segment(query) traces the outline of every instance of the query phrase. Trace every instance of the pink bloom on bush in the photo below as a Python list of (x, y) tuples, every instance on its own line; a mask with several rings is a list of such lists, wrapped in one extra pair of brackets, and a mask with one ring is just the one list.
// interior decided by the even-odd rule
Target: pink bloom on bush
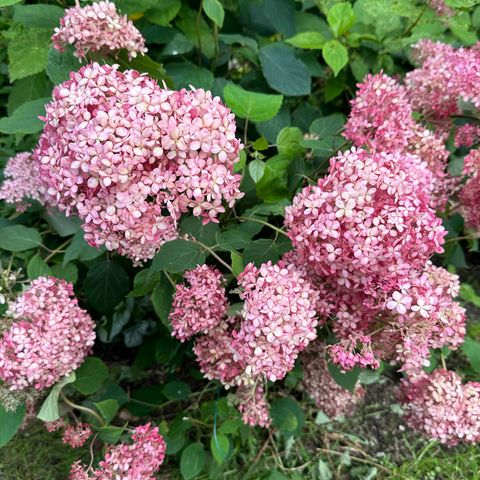
[(75, 45), (75, 56), (80, 59), (90, 52), (100, 52), (104, 54), (115, 53), (122, 49), (127, 50), (129, 57), (134, 59), (138, 53), (143, 54), (147, 52), (144, 39), (142, 35), (128, 18), (119, 14), (113, 2), (103, 0), (84, 7), (77, 6), (67, 9), (64, 16), (60, 21), (61, 26), (56, 28), (52, 39), (54, 47), (58, 50), (63, 51), (67, 45)]
[(188, 284), (177, 284), (173, 298), (173, 302), (169, 318), (173, 328), (172, 335), (183, 342), (198, 333), (206, 333), (218, 326), (226, 316), (228, 309), (228, 302), (225, 294), (224, 279), (220, 271), (215, 268), (205, 265), (201, 265), (185, 273), (184, 277)]
[(71, 74), (71, 78), (54, 89), (52, 102), (46, 106), (45, 128), (34, 154), (40, 165), (40, 175), (47, 188), (49, 199), (68, 214), (77, 213), (83, 221), (86, 240), (93, 246), (105, 245), (108, 250), (115, 250), (137, 262), (152, 258), (161, 245), (177, 236), (177, 221), (181, 214), (190, 210), (205, 223), (218, 221), (217, 216), (224, 211), (223, 201), (231, 207), (243, 195), (239, 190), (241, 176), (233, 173), (234, 163), (239, 160), (240, 141), (235, 138), (235, 118), (218, 98), (203, 90), (175, 91), (160, 88), (154, 80), (133, 70), (121, 72), (114, 67), (92, 63)]
[(422, 373), (417, 376), (402, 380), (400, 395), (401, 400), (404, 404), (405, 418), (408, 424), (428, 437), (439, 441), (450, 446), (460, 443), (475, 443), (480, 441), (480, 382), (468, 382), (463, 384), (460, 376), (454, 372), (442, 369), (438, 369), (430, 373)]
[(68, 444), (73, 448), (79, 448), (83, 446), (88, 439), (92, 435), (92, 431), (89, 425), (84, 423), (78, 423), (76, 426), (68, 425), (64, 428), (63, 438), (62, 439), (64, 444)]
[(477, 232), (480, 232), (480, 210), (478, 207), (478, 200), (480, 196), (480, 150), (476, 149), (470, 151), (468, 155), (464, 158), (464, 169), (463, 173), (470, 176), (462, 187), (459, 196), (461, 206), (461, 210), (467, 227)]
[(85, 468), (78, 462), (72, 465), (70, 476), (70, 480), (155, 480), (155, 475), (165, 458), (166, 444), (161, 434), (159, 434), (158, 427), (154, 427), (149, 423), (145, 425), (136, 427), (132, 436), (132, 443), (108, 447), (104, 459), (99, 464), (99, 468), (91, 472)]
[(469, 148), (480, 141), (480, 127), (476, 125), (468, 124), (464, 124), (457, 129), (455, 133), (455, 147), (467, 147)]
[(3, 171), (5, 179), (0, 189), (0, 200), (4, 200), (8, 203), (16, 205), (16, 209), (21, 212), (26, 210), (30, 205), (28, 200), (35, 200), (41, 204), (45, 203), (45, 189), (39, 177), (38, 164), (33, 159), (31, 153), (25, 152), (17, 154), (9, 159)]
[(254, 386), (244, 385), (239, 387), (236, 393), (236, 397), (239, 404), (239, 409), (242, 414), (242, 419), (245, 424), (253, 427), (256, 426), (260, 426), (266, 428), (270, 427), (271, 421), (268, 403), (266, 399), (264, 390), (261, 385), (252, 385)]
[(8, 316), (14, 320), (12, 324), (0, 337), (0, 378), (12, 390), (22, 390), (30, 387), (39, 390), (48, 388), (79, 367), (92, 348), (95, 339), (94, 322), (88, 313), (79, 307), (73, 291), (73, 284), (51, 277), (39, 277), (31, 282), (30, 288), (22, 294), (17, 299), (9, 308)]

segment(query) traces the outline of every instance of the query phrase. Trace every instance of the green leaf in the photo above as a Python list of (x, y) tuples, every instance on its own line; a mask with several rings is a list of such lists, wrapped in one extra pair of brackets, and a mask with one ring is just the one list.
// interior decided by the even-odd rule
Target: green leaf
[(13, 19), (27, 27), (53, 28), (59, 25), (59, 20), (65, 13), (64, 9), (54, 5), (38, 4), (40, 5), (15, 5), (14, 10)]
[(39, 252), (37, 252), (30, 260), (28, 264), (27, 269), (28, 278), (32, 280), (37, 278), (41, 276), (48, 276), (52, 275), (52, 271), (50, 267), (46, 264)]
[(92, 356), (87, 358), (83, 364), (75, 371), (76, 378), (72, 386), (81, 393), (85, 395), (89, 395), (98, 391), (102, 386), (108, 377), (108, 369), (104, 362), (100, 359)]
[(217, 0), (203, 0), (202, 6), (205, 13), (219, 28), (223, 28), (224, 17), (225, 13), (222, 4)]
[(270, 417), (271, 415), (273, 425), (279, 429), (281, 433), (288, 437), (296, 435), (302, 430), (305, 421), (303, 412), (297, 402), (291, 398), (283, 398), (273, 402), (270, 409)]
[(153, 60), (147, 54), (139, 55), (135, 58), (129, 59), (127, 53), (121, 52), (115, 59), (115, 63), (118, 63), (123, 69), (134, 69), (147, 74), (161, 83), (164, 81), (168, 86), (172, 87), (172, 81), (168, 75), (163, 65)]
[(259, 93), (248, 91), (234, 84), (229, 84), (225, 86), (223, 93), (226, 105), (237, 115), (242, 118), (250, 120), (254, 122), (261, 122), (269, 120), (276, 116), (280, 109), (283, 101), (283, 96)]
[(460, 288), (460, 297), (464, 300), (471, 303), (476, 306), (480, 308), (480, 295), (478, 295), (472, 285), (465, 283), (461, 283)]
[(200, 442), (189, 444), (185, 449), (184, 449), (181, 456), (180, 465), (180, 471), (184, 480), (188, 480), (192, 479), (198, 475), (203, 469), (205, 465), (206, 461), (206, 454), (205, 450), (203, 446)]
[(43, 70), (47, 66), (48, 51), (50, 44), (52, 33), (50, 29), (36, 28), (27, 28), (21, 33), (15, 36), (10, 42), (8, 47), (9, 65), (9, 73), (11, 81), (29, 76), (37, 73)]
[(76, 266), (72, 263), (68, 263), (64, 265), (62, 264), (56, 264), (51, 267), (52, 271), (52, 275), (58, 278), (66, 279), (65, 280), (74, 284), (78, 281), (78, 270)]
[(49, 225), (53, 228), (60, 237), (68, 237), (75, 234), (80, 231), (81, 227), (81, 220), (75, 216), (71, 216), (67, 217), (64, 213), (58, 210), (52, 208), (45, 212), (44, 217), (47, 221)]
[(48, 59), (46, 67), (46, 71), (48, 76), (54, 85), (57, 85), (69, 79), (70, 72), (78, 70), (82, 64), (73, 54), (73, 47), (67, 47), (62, 53), (53, 47), (50, 47), (48, 54)]
[(108, 426), (104, 427), (101, 427), (96, 430), (100, 439), (104, 442), (108, 444), (116, 444), (121, 437), (126, 428), (123, 427)]
[(29, 134), (39, 132), (43, 127), (43, 122), (38, 117), (45, 114), (45, 104), (51, 99), (47, 98), (41, 98), (39, 99), (26, 102), (13, 111), (11, 116), (0, 119), (0, 132), (8, 134), (18, 133)]
[(153, 8), (147, 10), (145, 17), (151, 22), (158, 25), (165, 26), (169, 24), (177, 15), (181, 7), (181, 0), (163, 0)]
[(228, 45), (231, 45), (237, 43), (242, 46), (247, 47), (251, 49), (256, 51), (258, 47), (257, 41), (253, 38), (238, 34), (219, 34), (219, 40)]
[(344, 373), (340, 369), (337, 365), (328, 362), (328, 369), (331, 375), (337, 384), (349, 391), (353, 392), (357, 383), (361, 369), (356, 367)]
[(108, 399), (103, 401), (95, 403), (94, 404), (101, 414), (107, 423), (110, 423), (115, 416), (119, 409), (119, 404), (117, 400), (112, 399)]
[(129, 276), (120, 264), (113, 260), (106, 259), (98, 262), (87, 273), (84, 283), (85, 294), (92, 307), (102, 313), (109, 313), (123, 299), (130, 289), (130, 285)]
[(300, 143), (303, 139), (303, 133), (299, 128), (295, 127), (286, 127), (281, 130), (277, 136), (276, 142), (278, 151), (280, 154), (285, 155), (292, 158), (297, 155), (303, 155), (304, 150)]
[(262, 160), (258, 159), (255, 159), (248, 164), (249, 173), (255, 183), (259, 182), (263, 176), (265, 171), (265, 164)]
[(233, 230), (228, 230), (217, 235), (217, 243), (220, 249), (229, 251), (241, 249), (245, 248), (250, 243), (251, 237), (248, 233), (240, 230), (235, 229)]
[(252, 262), (258, 267), (263, 263), (271, 260), (274, 264), (279, 258), (279, 254), (277, 244), (271, 239), (260, 239), (252, 241), (245, 249), (244, 254), (245, 262), (248, 263)]
[(229, 437), (221, 433), (217, 433), (215, 436), (215, 431), (211, 438), (210, 445), (213, 456), (218, 464), (222, 464), (228, 456), (230, 449), (230, 441)]
[(233, 251), (230, 253), (231, 259), (231, 264), (233, 272), (236, 277), (244, 270), (244, 266), (243, 257), (238, 253)]
[(256, 187), (256, 192), (258, 197), (267, 202), (277, 202), (282, 201), (289, 195), (287, 182), (288, 178), (288, 169), (292, 162), (292, 157), (283, 154), (279, 154), (267, 160), (264, 176), (262, 178), (258, 183)]
[(10, 6), (18, 3), (23, 0), (0, 0), (0, 8)]
[(202, 88), (208, 90), (212, 89), (214, 81), (214, 76), (211, 71), (187, 61), (182, 62), (170, 63), (166, 65), (167, 70), (174, 84), (175, 88), (179, 89), (184, 88), (189, 88), (191, 85), (198, 88)]
[(198, 18), (197, 10), (194, 10), (188, 7), (184, 1), (178, 17), (175, 20), (175, 26), (184, 33), (187, 38), (208, 58), (212, 58), (215, 54), (215, 39), (209, 26), (203, 17)]
[(345, 123), (345, 116), (340, 113), (336, 113), (319, 118), (313, 121), (309, 129), (310, 133), (317, 135), (321, 139), (333, 136), (339, 133), (343, 127)]
[(0, 228), (0, 248), (12, 252), (20, 252), (38, 247), (42, 244), (42, 239), (38, 231), (32, 228), (29, 228), (22, 225), (15, 225), (13, 226), (8, 226)]
[(237, 418), (231, 418), (233, 419), (228, 419), (223, 422), (217, 430), (221, 433), (227, 434), (231, 434), (236, 432), (244, 425), (241, 419)]
[(324, 46), (322, 50), (322, 55), (327, 65), (331, 67), (335, 76), (347, 65), (348, 61), (348, 51), (345, 46), (341, 44), (338, 40), (329, 40)]
[(263, 69), (263, 73), (270, 87), (275, 90), (285, 95), (293, 96), (308, 95), (311, 91), (311, 77), (308, 69), (305, 64), (295, 57), (293, 49), (289, 46), (282, 43), (274, 43), (261, 48), (260, 51), (260, 61)]
[(71, 383), (75, 382), (76, 376), (74, 371), (69, 376), (64, 378), (58, 383), (54, 386), (45, 400), (37, 416), (41, 420), (45, 422), (49, 422), (54, 421), (59, 419), (60, 417), (58, 406), (58, 402), (60, 393), (64, 386)]
[(170, 400), (176, 400), (178, 401), (183, 400), (188, 397), (191, 393), (191, 389), (190, 389), (189, 385), (184, 382), (178, 381), (170, 381), (163, 387), (162, 392), (165, 397)]
[(152, 271), (165, 270), (174, 273), (179, 273), (193, 268), (204, 263), (206, 258), (206, 255), (198, 244), (182, 239), (178, 239), (166, 243), (161, 247), (159, 252), (155, 256), (152, 263)]
[(22, 424), (26, 413), (26, 408), (25, 404), (19, 405), (15, 411), (6, 411), (0, 402), (0, 448), (6, 445), (14, 436)]
[(134, 279), (134, 285), (132, 290), (128, 296), (131, 297), (140, 297), (151, 293), (162, 277), (162, 272), (156, 272), (152, 273), (149, 269), (144, 269), (137, 273)]
[(325, 37), (319, 32), (311, 31), (306, 32), (301, 32), (294, 36), (284, 41), (295, 47), (303, 49), (307, 49), (320, 50), (326, 42)]
[(349, 2), (342, 2), (334, 5), (328, 10), (327, 15), (327, 21), (336, 38), (340, 36), (347, 32), (353, 25), (355, 21), (355, 18), (352, 6)]
[(104, 249), (99, 249), (89, 246), (84, 239), (84, 234), (82, 229), (75, 234), (71, 243), (65, 252), (63, 261), (64, 265), (74, 260), (88, 261), (96, 258), (103, 254)]
[(319, 459), (318, 462), (318, 480), (330, 480), (333, 478), (332, 473), (327, 463), (325, 462), (321, 459)]
[(197, 240), (208, 246), (214, 246), (216, 243), (216, 237), (219, 230), (219, 225), (215, 223), (211, 222), (205, 225), (202, 222), (201, 218), (193, 216), (189, 216), (183, 218), (180, 223), (180, 227), (181, 233), (187, 234), (194, 237)]
[(450, 7), (457, 8), (470, 8), (476, 5), (480, 4), (480, 0), (445, 0), (445, 4)]
[(159, 282), (153, 290), (151, 298), (152, 303), (155, 311), (158, 316), (164, 325), (170, 328), (169, 316), (172, 305), (173, 287), (164, 274), (162, 272), (161, 278)]
[(26, 102), (44, 97), (50, 93), (46, 92), (48, 88), (47, 84), (47, 80), (44, 72), (40, 72), (40, 73), (15, 81), (9, 95), (8, 102), (8, 114), (10, 117), (15, 110)]
[(480, 372), (480, 342), (477, 341), (466, 335), (464, 342), (461, 347), (461, 349), (468, 359), (472, 367), (476, 372)]

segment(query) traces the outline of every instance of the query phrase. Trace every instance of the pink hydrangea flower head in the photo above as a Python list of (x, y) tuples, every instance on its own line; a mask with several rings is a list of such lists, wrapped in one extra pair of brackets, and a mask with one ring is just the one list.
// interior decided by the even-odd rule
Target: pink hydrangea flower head
[(119, 14), (114, 3), (107, 0), (103, 0), (84, 7), (76, 6), (66, 10), (64, 17), (60, 19), (60, 27), (56, 27), (52, 40), (54, 48), (63, 51), (67, 45), (75, 45), (75, 56), (80, 59), (84, 57), (90, 52), (101, 52), (105, 54), (115, 54), (122, 49), (127, 50), (130, 59), (136, 57), (138, 53), (143, 54), (147, 52), (144, 38), (128, 18)]
[(166, 443), (161, 434), (159, 434), (158, 427), (153, 427), (150, 423), (143, 426), (136, 427), (132, 436), (132, 443), (108, 447), (104, 459), (99, 464), (99, 468), (93, 471), (86, 469), (78, 462), (72, 465), (70, 476), (70, 480), (154, 480), (154, 476), (165, 459)]
[(470, 148), (475, 144), (479, 143), (480, 139), (480, 128), (479, 126), (467, 123), (461, 126), (456, 130), (455, 135), (455, 147), (466, 147)]
[(231, 206), (244, 195), (239, 190), (241, 176), (233, 173), (234, 163), (239, 160), (240, 141), (235, 138), (235, 118), (218, 98), (200, 89), (175, 91), (160, 88), (154, 80), (133, 70), (121, 72), (115, 67), (93, 63), (73, 72), (70, 79), (54, 89), (52, 102), (46, 106), (45, 128), (34, 154), (40, 165), (40, 176), (46, 187), (49, 199), (67, 214), (77, 213), (83, 221), (86, 240), (93, 246), (105, 245), (108, 250), (115, 250), (137, 262), (152, 258), (161, 245), (177, 236), (177, 221), (182, 213), (190, 212), (208, 222), (218, 222), (217, 216), (225, 211), (224, 202)]
[(470, 176), (462, 187), (459, 196), (462, 211), (467, 227), (476, 232), (480, 231), (480, 213), (478, 207), (478, 200), (480, 193), (480, 149), (475, 149), (470, 151), (464, 159), (464, 168), (463, 173)]
[(445, 0), (429, 0), (429, 6), (440, 16), (450, 16), (454, 14), (454, 11), (449, 7), (445, 4)]
[(351, 415), (364, 396), (365, 391), (361, 385), (357, 383), (353, 391), (353, 393), (337, 384), (331, 375), (328, 370), (326, 358), (326, 346), (320, 342), (313, 342), (301, 355), (303, 370), (303, 379), (301, 384), (307, 393), (315, 402), (316, 406), (328, 416), (334, 418), (343, 415)]
[(17, 299), (9, 308), (9, 316), (14, 320), (9, 329), (4, 332), (0, 339), (0, 378), (12, 390), (22, 390), (30, 387), (39, 390), (48, 388), (79, 367), (92, 348), (95, 339), (94, 322), (88, 313), (79, 307), (73, 291), (73, 284), (51, 277), (39, 277), (31, 282), (30, 288), (21, 295)]
[(189, 339), (193, 335), (200, 333), (207, 333), (219, 325), (225, 319), (228, 309), (228, 303), (225, 292), (223, 275), (217, 269), (206, 265), (201, 265), (185, 273), (185, 278), (189, 285), (177, 284), (173, 299), (172, 309), (169, 317), (173, 328), (172, 335), (182, 341)]
[(357, 366), (364, 368), (371, 367), (375, 369), (379, 368), (380, 364), (378, 360), (375, 356), (372, 350), (372, 339), (368, 336), (364, 335), (350, 334), (347, 338), (343, 338), (337, 343), (328, 347), (328, 351), (332, 362), (339, 366), (343, 371), (347, 371)]
[(424, 373), (402, 380), (400, 392), (400, 397), (404, 405), (406, 422), (413, 428), (421, 432), (429, 438), (436, 439), (447, 445), (452, 446), (462, 443), (477, 443), (480, 439), (480, 382), (470, 382), (463, 384), (461, 378), (455, 372), (442, 369), (438, 369), (429, 374)]
[(63, 443), (68, 445), (74, 448), (79, 448), (83, 446), (88, 439), (92, 435), (92, 431), (89, 425), (84, 423), (79, 423), (75, 426), (67, 425), (64, 430), (62, 439)]
[(23, 152), (11, 157), (8, 161), (3, 171), (5, 179), (0, 189), (0, 200), (4, 200), (8, 203), (16, 205), (17, 211), (21, 212), (26, 210), (30, 205), (29, 200), (35, 200), (41, 204), (45, 204), (45, 189), (39, 177), (38, 164), (33, 160), (31, 152)]
[(292, 205), (286, 209), (285, 224), (294, 247), (316, 271), (338, 285), (349, 290), (357, 290), (373, 296), (382, 296), (384, 292), (393, 291), (408, 276), (411, 269), (422, 268), (433, 253), (443, 251), (442, 246), (446, 232), (430, 207), (431, 173), (419, 157), (408, 154), (377, 152), (370, 153), (362, 149), (353, 148), (331, 159), (329, 174), (318, 181), (317, 186), (308, 186), (294, 197)]
[(318, 294), (296, 269), (294, 265), (281, 261), (275, 265), (270, 262), (263, 264), (258, 269), (252, 264), (248, 264), (237, 280), (243, 291), (239, 296), (245, 301), (242, 313), (243, 320), (238, 331), (233, 332), (235, 339), (232, 347), (235, 352), (235, 358), (241, 363), (246, 365), (245, 371), (248, 376), (263, 376), (272, 381), (283, 378), (293, 367), (298, 354), (316, 337), (316, 327), (318, 323), (315, 310)]
[(239, 403), (239, 409), (242, 414), (243, 423), (252, 427), (257, 426), (268, 428), (272, 422), (269, 413), (269, 406), (265, 396), (264, 388), (259, 384), (252, 386), (240, 386), (236, 393), (237, 400)]

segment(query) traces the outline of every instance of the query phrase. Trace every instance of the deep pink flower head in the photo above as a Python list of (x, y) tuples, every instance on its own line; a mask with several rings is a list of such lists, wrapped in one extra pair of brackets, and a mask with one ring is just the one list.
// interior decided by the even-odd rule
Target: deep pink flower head
[(272, 422), (269, 413), (269, 406), (265, 396), (264, 388), (258, 384), (256, 385), (244, 385), (239, 387), (236, 393), (236, 399), (239, 403), (239, 409), (242, 414), (242, 419), (245, 424), (253, 427), (258, 426), (268, 428)]
[(465, 124), (457, 128), (455, 135), (455, 146), (458, 147), (462, 147), (462, 146), (470, 148), (475, 144), (479, 143), (480, 139), (480, 127), (477, 125), (469, 124)]
[(171, 334), (183, 342), (198, 333), (207, 333), (219, 325), (226, 316), (228, 309), (228, 302), (225, 293), (223, 274), (215, 268), (204, 265), (199, 265), (194, 269), (185, 273), (185, 278), (189, 285), (177, 283), (169, 318), (173, 329)]
[(52, 38), (53, 46), (58, 50), (63, 51), (68, 44), (75, 46), (75, 56), (79, 58), (85, 57), (90, 52), (101, 52), (105, 54), (117, 53), (121, 49), (127, 50), (129, 58), (136, 57), (138, 53), (143, 54), (147, 52), (144, 39), (141, 34), (127, 17), (119, 14), (114, 3), (107, 0), (103, 0), (84, 7), (76, 6), (66, 10), (64, 17), (60, 19), (61, 26), (56, 28)]
[(21, 295), (9, 308), (8, 315), (14, 320), (9, 329), (4, 332), (0, 339), (0, 378), (12, 390), (21, 390), (29, 387), (41, 390), (51, 386), (80, 366), (84, 359), (91, 350), (95, 339), (94, 322), (88, 313), (79, 307), (73, 291), (73, 284), (51, 277), (40, 277), (32, 281), (30, 288)]
[(303, 370), (303, 379), (301, 384), (307, 393), (315, 402), (316, 406), (332, 419), (343, 414), (349, 416), (353, 414), (356, 407), (364, 397), (365, 391), (358, 382), (352, 393), (335, 382), (328, 369), (326, 358), (327, 347), (321, 342), (313, 342), (301, 355)]
[(137, 261), (150, 259), (165, 241), (171, 240), (177, 236), (176, 223), (181, 214), (190, 210), (205, 222), (218, 222), (217, 215), (225, 211), (224, 202), (231, 206), (244, 195), (238, 190), (241, 176), (233, 173), (234, 162), (238, 161), (241, 144), (235, 137), (235, 118), (218, 98), (203, 90), (175, 91), (160, 88), (154, 80), (133, 70), (121, 72), (114, 67), (92, 63), (71, 74), (71, 78), (54, 89), (52, 102), (46, 106), (45, 128), (34, 154), (40, 165), (40, 173), (50, 199), (68, 214), (76, 212), (84, 222), (85, 238), (93, 246), (103, 245)]
[(42, 204), (45, 203), (45, 189), (39, 177), (38, 164), (33, 160), (31, 152), (23, 152), (11, 157), (8, 161), (3, 171), (5, 179), (0, 189), (0, 200), (4, 200), (8, 203), (16, 205), (16, 209), (21, 212), (26, 210), (30, 205), (28, 200), (35, 200)]
[(298, 355), (316, 336), (316, 327), (318, 323), (315, 309), (318, 294), (296, 269), (294, 265), (281, 261), (275, 265), (270, 262), (263, 264), (257, 269), (252, 263), (248, 264), (237, 280), (243, 291), (239, 296), (245, 301), (242, 313), (243, 320), (238, 331), (234, 333), (235, 340), (232, 346), (237, 360), (245, 366), (246, 376), (263, 376), (272, 381), (281, 379), (291, 370)]
[(454, 11), (445, 4), (445, 0), (429, 0), (429, 4), (432, 9), (440, 16), (450, 16), (454, 14)]
[(108, 447), (105, 457), (99, 464), (99, 468), (93, 471), (84, 468), (77, 461), (72, 467), (69, 480), (154, 480), (156, 473), (163, 462), (165, 457), (166, 445), (165, 441), (158, 431), (158, 427), (154, 427), (149, 423), (145, 425), (136, 427), (132, 437), (132, 443), (128, 445), (124, 444)]
[(478, 207), (478, 200), (480, 197), (480, 149), (470, 150), (468, 155), (464, 159), (464, 169), (463, 173), (470, 176), (463, 186), (459, 194), (461, 208), (467, 227), (477, 232), (480, 232), (480, 210)]
[(413, 428), (421, 432), (429, 438), (436, 439), (445, 444), (453, 446), (459, 443), (475, 443), (480, 441), (480, 382), (470, 382), (463, 384), (461, 378), (455, 372), (442, 369), (438, 369), (429, 374), (423, 372), (417, 376), (403, 379), (399, 396), (404, 404), (406, 422)]
[(78, 423), (76, 426), (68, 425), (65, 427), (62, 439), (63, 443), (68, 445), (74, 448), (78, 448), (82, 447), (92, 434), (92, 431), (89, 425), (85, 423)]
[(311, 267), (335, 284), (377, 297), (395, 289), (408, 276), (411, 269), (421, 269), (433, 253), (442, 251), (443, 239), (446, 233), (435, 213), (429, 206), (431, 187), (431, 173), (418, 157), (407, 154), (370, 153), (365, 150), (353, 148), (331, 159), (329, 174), (318, 181), (318, 185), (306, 187), (294, 197), (292, 206), (286, 208), (285, 224), (294, 247)]

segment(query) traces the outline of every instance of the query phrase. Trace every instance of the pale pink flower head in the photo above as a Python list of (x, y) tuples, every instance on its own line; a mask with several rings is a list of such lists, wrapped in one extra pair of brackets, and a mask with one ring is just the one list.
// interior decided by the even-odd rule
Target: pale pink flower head
[(99, 468), (95, 470), (83, 467), (78, 461), (72, 466), (69, 480), (155, 480), (155, 474), (159, 469), (165, 458), (166, 444), (164, 438), (159, 434), (158, 427), (154, 427), (149, 423), (145, 425), (136, 427), (132, 436), (132, 443), (108, 447), (104, 459), (99, 464)]
[(234, 162), (238, 161), (241, 144), (235, 136), (235, 118), (217, 97), (201, 89), (174, 91), (162, 88), (152, 79), (133, 70), (121, 72), (115, 67), (93, 63), (73, 72), (70, 79), (54, 89), (52, 102), (46, 106), (45, 128), (34, 154), (40, 165), (40, 174), (50, 200), (67, 214), (76, 213), (83, 221), (86, 241), (93, 246), (105, 245), (108, 250), (114, 250), (139, 262), (152, 258), (161, 245), (177, 236), (177, 221), (182, 213), (191, 212), (205, 223), (218, 221), (218, 215), (225, 211), (224, 203), (230, 206), (243, 195), (239, 189), (241, 176), (233, 173)]
[(64, 17), (60, 19), (60, 27), (56, 28), (52, 39), (54, 47), (58, 50), (63, 51), (67, 45), (72, 45), (76, 48), (74, 55), (80, 59), (84, 57), (90, 52), (100, 52), (104, 54), (117, 54), (119, 50), (126, 49), (130, 58), (135, 58), (138, 53), (143, 54), (147, 52), (144, 38), (126, 15), (122, 16), (117, 12), (115, 4), (107, 0), (103, 0), (84, 7), (76, 6), (66, 10)]
[(259, 426), (266, 428), (270, 427), (271, 421), (268, 404), (263, 387), (259, 384), (256, 385), (243, 385), (239, 387), (236, 393), (236, 399), (239, 403), (239, 409), (242, 414), (243, 423), (252, 427)]
[(477, 232), (480, 232), (480, 210), (478, 207), (478, 200), (480, 193), (480, 149), (475, 149), (470, 151), (468, 155), (464, 159), (464, 169), (463, 173), (470, 176), (462, 187), (459, 196), (461, 206), (461, 210), (467, 227)]
[(338, 385), (329, 372), (326, 359), (327, 348), (322, 342), (313, 342), (301, 356), (303, 371), (303, 379), (301, 384), (307, 393), (315, 402), (316, 406), (328, 416), (334, 418), (343, 415), (349, 416), (353, 414), (357, 406), (364, 397), (365, 391), (361, 385), (357, 383), (352, 392)]
[(27, 152), (23, 152), (17, 154), (9, 159), (3, 171), (5, 179), (0, 189), (0, 199), (16, 206), (17, 211), (22, 212), (26, 210), (30, 205), (29, 200), (35, 200), (41, 204), (45, 204), (45, 189), (39, 177), (38, 164), (34, 160), (31, 153)]
[(185, 279), (189, 285), (177, 284), (173, 298), (173, 302), (169, 318), (172, 325), (172, 335), (183, 342), (198, 333), (206, 333), (215, 328), (225, 319), (228, 309), (228, 303), (225, 292), (223, 275), (216, 268), (205, 265), (201, 265), (185, 273)]
[(436, 439), (445, 444), (452, 446), (462, 443), (477, 443), (480, 439), (480, 383), (472, 382), (462, 383), (462, 379), (455, 372), (442, 369), (438, 369), (428, 374), (423, 372), (416, 376), (403, 379), (400, 391), (400, 398), (404, 405), (405, 418), (409, 426), (421, 432), (429, 438)]
[(474, 144), (478, 144), (480, 140), (480, 126), (467, 123), (459, 127), (458, 128), (455, 133), (455, 147), (466, 147), (471, 148)]
[(298, 355), (316, 336), (316, 327), (318, 323), (315, 307), (317, 302), (318, 294), (293, 265), (281, 261), (277, 264), (266, 263), (257, 268), (252, 264), (248, 264), (238, 279), (239, 285), (243, 290), (240, 296), (244, 301), (242, 313), (243, 320), (238, 331), (232, 333), (235, 338), (232, 347), (235, 352), (235, 359), (246, 366), (245, 371), (248, 376), (263, 376), (272, 381), (281, 379), (291, 370)]
[[(306, 187), (294, 197), (292, 205), (286, 209), (285, 224), (294, 247), (311, 267), (334, 283), (348, 290), (359, 290), (375, 297), (394, 290), (408, 276), (411, 269), (423, 268), (428, 258), (434, 253), (443, 251), (442, 246), (446, 232), (429, 204), (432, 187), (432, 175), (425, 164), (418, 157), (409, 154), (377, 152), (370, 153), (365, 150), (353, 148), (332, 158), (328, 175), (318, 181), (318, 185)], [(331, 253), (336, 256), (332, 262)]]
[(94, 322), (88, 313), (79, 307), (73, 291), (73, 284), (51, 277), (39, 277), (31, 282), (30, 288), (18, 297), (16, 301), (10, 305), (8, 315), (13, 321), (9, 329), (4, 332), (0, 339), (0, 379), (12, 390), (22, 390), (28, 388), (42, 390), (51, 386), (79, 367), (92, 348), (95, 339)]

